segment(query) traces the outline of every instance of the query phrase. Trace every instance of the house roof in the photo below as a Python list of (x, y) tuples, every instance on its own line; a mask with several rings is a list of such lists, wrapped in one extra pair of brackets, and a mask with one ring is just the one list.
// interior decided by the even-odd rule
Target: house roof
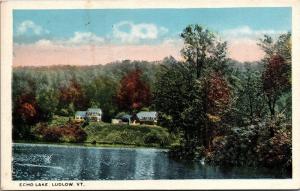
[(98, 112), (102, 113), (102, 110), (99, 108), (88, 108), (87, 112)]
[(157, 117), (157, 112), (155, 111), (142, 111), (138, 113), (137, 112), (137, 116), (139, 119), (147, 117), (148, 119), (148, 117), (155, 118)]
[(129, 119), (133, 116), (132, 115), (126, 114), (121, 117), (123, 119)]
[(84, 116), (82, 117), (86, 116), (86, 111), (76, 111), (75, 115), (78, 116)]

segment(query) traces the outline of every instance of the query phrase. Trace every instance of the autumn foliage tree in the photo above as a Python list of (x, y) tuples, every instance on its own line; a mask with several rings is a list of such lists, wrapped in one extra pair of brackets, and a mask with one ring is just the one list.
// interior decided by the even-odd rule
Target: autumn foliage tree
[(158, 77), (155, 95), (155, 105), (160, 114), (171, 121), (172, 126), (176, 127), (181, 130), (183, 153), (191, 153), (191, 158), (199, 146), (204, 146), (206, 149), (210, 147), (210, 143), (216, 131), (216, 123), (222, 120), (222, 116), (227, 108), (226, 106), (230, 103), (230, 89), (227, 83), (226, 76), (227, 70), (226, 43), (221, 41), (210, 31), (199, 25), (188, 25), (180, 35), (184, 42), (184, 46), (181, 52), (184, 59), (184, 63), (176, 62), (166, 63)]
[(13, 132), (13, 139), (27, 139), (31, 138), (30, 126), (31, 126), (37, 123), (39, 117), (38, 112), (38, 108), (35, 93), (36, 95), (36, 83), (33, 78), (27, 78), (22, 75), (18, 76), (14, 76), (13, 81), (13, 92), (12, 90), (13, 98), (12, 112)]
[(38, 121), (38, 107), (37, 107), (35, 98), (31, 95), (29, 94), (27, 95), (22, 95), (18, 101), (18, 105), (16, 106), (15, 111), (18, 115), (19, 121), (25, 124), (31, 125)]
[(263, 74), (262, 75), (263, 83), (263, 87), (265, 94), (267, 98), (267, 102), (271, 116), (274, 117), (276, 110), (275, 112), (275, 107), (281, 95), (285, 92), (290, 89), (291, 85), (289, 81), (288, 72), (289, 74), (289, 67), (286, 63), (284, 59), (279, 55), (274, 55), (269, 61), (266, 66), (266, 68)]
[(84, 92), (81, 86), (78, 81), (74, 78), (72, 79), (71, 79), (68, 85), (60, 87), (59, 92), (59, 104), (61, 108), (68, 108), (69, 112), (68, 110), (69, 113), (73, 113), (75, 109), (86, 109), (88, 102), (86, 99), (85, 93)]
[(130, 72), (121, 79), (120, 86), (116, 96), (116, 101), (119, 108), (120, 109), (125, 111), (129, 111), (133, 112), (134, 110), (138, 110), (142, 108), (142, 107), (146, 107), (150, 105), (151, 101), (151, 94), (149, 86), (141, 79), (142, 71), (138, 69), (135, 70), (131, 72)]
[(38, 122), (39, 119), (38, 108), (36, 104), (35, 99), (33, 98), (29, 95), (22, 95), (14, 107), (13, 114), (13, 137), (16, 139), (20, 138), (25, 139), (30, 138), (31, 136), (30, 127)]
[(222, 129), (222, 124), (224, 124), (224, 117), (226, 113), (230, 110), (231, 92), (228, 83), (223, 75), (217, 72), (206, 73), (205, 77), (201, 78), (196, 81), (196, 88), (194, 91), (196, 92), (196, 96), (195, 96), (193, 113), (198, 115), (202, 117), (192, 120), (194, 121), (198, 121), (199, 125), (195, 126), (195, 132), (198, 132), (198, 138), (205, 147), (209, 150), (212, 141), (215, 136), (219, 135), (223, 135), (224, 129)]
[(230, 102), (230, 90), (227, 82), (221, 74), (217, 73), (213, 73), (210, 77), (208, 85), (208, 90), (207, 94), (208, 100), (208, 114), (217, 118), (221, 118), (222, 114)]

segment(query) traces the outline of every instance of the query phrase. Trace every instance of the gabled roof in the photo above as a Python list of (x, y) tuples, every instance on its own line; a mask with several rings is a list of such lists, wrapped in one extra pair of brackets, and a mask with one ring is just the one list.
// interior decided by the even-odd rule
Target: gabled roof
[(155, 118), (157, 117), (157, 112), (155, 111), (142, 111), (138, 113), (137, 112), (137, 116), (139, 119), (147, 117), (148, 119), (148, 117)]
[(99, 108), (88, 108), (87, 112), (98, 112), (102, 113), (102, 110)]
[(76, 111), (75, 116), (82, 116), (82, 117), (86, 116), (86, 111)]

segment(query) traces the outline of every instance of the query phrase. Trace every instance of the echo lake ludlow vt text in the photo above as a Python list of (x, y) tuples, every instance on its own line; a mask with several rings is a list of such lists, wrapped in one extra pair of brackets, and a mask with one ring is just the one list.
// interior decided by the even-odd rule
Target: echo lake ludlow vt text
[(49, 186), (54, 187), (71, 187), (75, 186), (80, 187), (84, 186), (83, 182), (75, 182), (77, 183), (71, 182), (55, 182), (51, 183), (45, 182), (34, 182), (36, 183), (28, 182), (22, 182), (18, 184), (20, 185), (18, 186), (23, 187), (51, 187)]

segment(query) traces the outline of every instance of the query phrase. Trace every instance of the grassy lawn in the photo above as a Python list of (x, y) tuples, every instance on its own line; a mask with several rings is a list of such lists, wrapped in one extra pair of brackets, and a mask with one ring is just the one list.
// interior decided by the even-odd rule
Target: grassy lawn
[(86, 142), (89, 143), (105, 144), (120, 145), (144, 146), (163, 147), (167, 147), (176, 140), (175, 138), (168, 133), (166, 129), (158, 126), (142, 125), (113, 124), (105, 123), (100, 123), (92, 122), (84, 128), (88, 136)]
[(64, 125), (69, 122), (70, 117), (72, 121), (74, 119), (71, 117), (60, 116), (54, 115), (52, 120), (49, 122), (48, 123), (49, 126), (57, 126)]
[[(75, 141), (78, 144), (82, 144), (90, 146), (110, 146), (133, 147), (141, 146), (148, 147), (159, 147), (166, 148), (179, 140), (173, 135), (169, 133), (167, 129), (159, 126), (153, 125), (137, 125), (119, 124), (115, 124), (100, 122), (89, 122), (89, 124), (84, 127), (82, 123), (80, 129), (84, 131), (87, 135), (85, 141)], [(76, 136), (80, 136), (80, 133), (76, 135), (76, 130), (71, 128), (74, 126), (69, 122), (74, 122), (72, 118), (68, 117), (60, 116), (54, 116), (52, 121), (48, 122), (46, 126), (41, 128), (49, 128), (49, 132), (42, 134), (35, 134), (36, 137), (38, 137), (35, 141), (43, 142), (62, 143), (69, 143), (74, 142)]]

